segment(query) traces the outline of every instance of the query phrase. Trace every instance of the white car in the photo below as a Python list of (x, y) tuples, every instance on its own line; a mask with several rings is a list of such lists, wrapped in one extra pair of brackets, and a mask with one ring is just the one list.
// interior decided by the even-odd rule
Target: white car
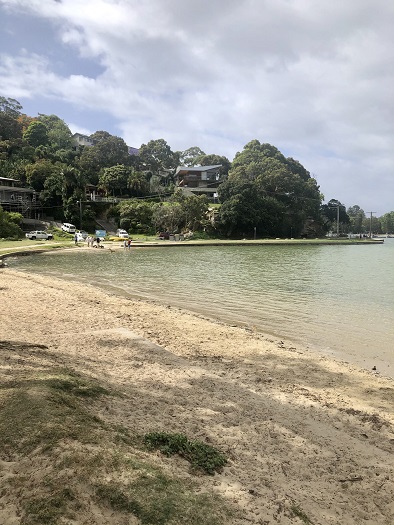
[(117, 237), (122, 238), (128, 239), (129, 237), (129, 235), (126, 230), (122, 229), (118, 229), (117, 232)]
[(53, 239), (53, 235), (48, 233), (44, 231), (40, 231), (36, 230), (37, 231), (32, 231), (25, 234), (26, 238), (33, 240), (39, 239), (44, 240), (51, 240)]
[(79, 239), (80, 238), (82, 240), (86, 240), (87, 236), (88, 238), (88, 233), (86, 231), (82, 230), (79, 230), (76, 232)]
[(81, 231), (75, 233), (77, 242), (85, 242), (88, 236), (87, 232)]
[(68, 223), (63, 223), (61, 227), (62, 230), (69, 233), (75, 234), (76, 230), (76, 229), (75, 225)]

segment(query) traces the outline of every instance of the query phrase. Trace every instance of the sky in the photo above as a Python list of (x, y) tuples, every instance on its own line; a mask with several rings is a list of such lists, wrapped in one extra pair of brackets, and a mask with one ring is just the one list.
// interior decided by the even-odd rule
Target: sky
[(129, 146), (136, 147), (162, 137), (175, 152), (197, 145), (207, 154), (225, 155), (230, 161), (252, 139), (276, 146), (284, 155), (299, 160), (317, 181), (326, 201), (336, 198), (347, 207), (358, 204), (365, 212), (380, 216), (394, 208), (394, 3), (387, 0), (0, 0), (0, 96), (18, 99), (27, 115), (55, 114), (66, 122), (72, 131), (87, 134), (102, 130), (123, 138)]

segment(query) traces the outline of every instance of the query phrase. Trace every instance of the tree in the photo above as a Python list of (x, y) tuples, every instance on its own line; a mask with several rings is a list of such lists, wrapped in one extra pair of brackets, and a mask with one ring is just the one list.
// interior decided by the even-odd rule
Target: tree
[(197, 231), (203, 229), (207, 224), (207, 215), (209, 207), (208, 199), (206, 195), (186, 195), (183, 191), (179, 190), (169, 198), (169, 202), (180, 204), (183, 212), (184, 213), (179, 215), (183, 217), (183, 222), (178, 225), (178, 230), (188, 230)]
[(96, 184), (98, 183), (100, 171), (105, 168), (109, 168), (118, 165), (130, 165), (130, 157), (128, 153), (128, 148), (124, 140), (119, 137), (113, 136), (106, 132), (97, 132), (90, 137), (98, 137), (97, 142), (93, 146), (85, 147), (82, 152), (79, 162), (79, 166), (84, 172), (91, 183)]
[[(268, 226), (260, 228), (265, 234), (291, 236), (301, 235), (306, 219), (320, 220), (319, 208), (322, 197), (315, 179), (311, 177), (308, 171), (297, 161), (291, 158), (287, 158), (275, 147), (269, 144), (261, 144), (258, 140), (254, 140), (245, 145), (243, 151), (236, 154), (227, 181), (222, 184), (218, 190), (220, 201), (225, 204), (227, 199), (231, 199), (231, 213), (224, 222), (228, 222), (229, 216), (233, 218), (237, 216), (236, 207), (244, 208), (244, 197), (236, 198), (238, 190), (244, 195), (250, 191), (252, 202), (263, 206), (262, 215), (266, 209), (270, 212), (265, 215)], [(221, 212), (222, 222), (227, 207)], [(248, 181), (251, 185), (242, 185)]]
[(381, 217), (380, 218), (381, 227), (382, 231), (383, 232), (387, 234), (393, 234), (394, 232), (394, 211), (392, 211), (385, 214)]
[(54, 217), (59, 219), (63, 219), (63, 205), (65, 194), (66, 182), (64, 174), (62, 171), (53, 173), (46, 177), (43, 185), (44, 187), (40, 194), (40, 201), (43, 207), (51, 209)]
[(127, 182), (127, 186), (129, 193), (133, 196), (139, 197), (144, 196), (149, 194), (150, 190), (150, 186), (145, 174), (132, 168), (129, 176)]
[(185, 212), (183, 206), (178, 202), (162, 202), (154, 205), (152, 219), (156, 230), (164, 231), (168, 231), (172, 233), (177, 232), (182, 230), (182, 226), (185, 222)]
[(22, 222), (22, 215), (18, 213), (11, 213), (4, 211), (0, 205), (0, 238), (14, 239), (18, 239), (23, 236), (23, 232), (20, 226)]
[(199, 147), (195, 146), (193, 146), (182, 152), (175, 152), (178, 154), (179, 158), (180, 164), (184, 166), (195, 166), (196, 164), (196, 159), (201, 156), (205, 155), (205, 151), (204, 153)]
[(152, 203), (135, 199), (121, 202), (117, 207), (117, 210), (119, 214), (119, 219), (120, 227), (124, 228), (129, 231), (137, 233), (146, 233), (144, 234), (154, 233), (154, 230), (152, 218), (154, 204)]
[(0, 112), (11, 116), (14, 118), (16, 118), (21, 114), (22, 106), (16, 99), (3, 97), (4, 96), (0, 96)]
[(99, 179), (99, 187), (105, 190), (106, 194), (121, 195), (124, 193), (127, 188), (128, 181), (132, 171), (130, 167), (122, 165), (116, 165), (108, 168), (104, 168), (100, 174)]
[(60, 168), (47, 159), (43, 159), (34, 163), (31, 163), (25, 166), (26, 179), (27, 183), (37, 191), (39, 192), (43, 190), (45, 181), (49, 176), (55, 175), (60, 173)]
[[(340, 228), (340, 225), (347, 225), (350, 223), (350, 219), (346, 211), (346, 207), (339, 201), (335, 199), (331, 199), (328, 203), (321, 206), (321, 214), (327, 230), (336, 226), (337, 232)], [(339, 215), (339, 223), (338, 220), (338, 213)]]
[(164, 139), (156, 139), (148, 142), (148, 144), (142, 144), (139, 151), (139, 157), (146, 170), (150, 171), (152, 174), (156, 174), (161, 171), (168, 170), (175, 170), (179, 163), (179, 154), (172, 151), (170, 147)]
[(246, 181), (225, 181), (221, 187), (222, 195), (227, 195), (219, 210), (217, 221), (217, 227), (222, 234), (230, 237), (235, 236), (250, 237), (254, 235), (255, 229), (259, 236), (275, 236), (279, 235), (281, 228), (281, 220), (286, 207), (276, 199), (265, 194), (264, 190), (253, 181), (244, 180)]
[(48, 132), (46, 125), (41, 122), (37, 121), (33, 121), (29, 126), (25, 133), (24, 133), (23, 137), (31, 146), (36, 147), (41, 146), (45, 146), (49, 143)]
[(214, 154), (202, 154), (195, 159), (193, 165), (207, 166), (212, 165), (221, 165), (220, 172), (220, 178), (223, 179), (227, 178), (229, 171), (231, 168), (231, 163), (225, 156), (221, 156)]
[(363, 232), (363, 223), (365, 219), (365, 212), (357, 204), (348, 208), (347, 213), (350, 220), (350, 231), (353, 233), (357, 233), (359, 234)]
[(0, 96), (0, 140), (9, 140), (18, 139), (22, 138), (22, 126), (18, 119), (21, 114), (22, 107), (18, 101), (14, 99)]
[(47, 127), (48, 131), (48, 141), (52, 149), (55, 151), (63, 149), (72, 149), (73, 145), (72, 134), (69, 128), (65, 122), (56, 115), (49, 115), (39, 114), (39, 121)]

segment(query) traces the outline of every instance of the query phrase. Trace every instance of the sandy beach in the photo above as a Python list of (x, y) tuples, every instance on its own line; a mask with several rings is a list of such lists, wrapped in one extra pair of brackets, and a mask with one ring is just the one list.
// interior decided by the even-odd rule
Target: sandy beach
[[(394, 518), (394, 384), (377, 373), (332, 360), (284, 340), (279, 340), (161, 304), (119, 297), (90, 286), (1, 268), (0, 273), (1, 313), (0, 340), (10, 344), (0, 352), (2, 382), (9, 381), (16, 369), (39, 366), (44, 357), (104, 382), (122, 392), (125, 397), (114, 398), (98, 408), (100, 417), (139, 433), (157, 430), (182, 433), (211, 444), (225, 453), (229, 461), (221, 472), (197, 480), (205, 489), (219, 495), (238, 512), (231, 524), (290, 524), (393, 525)], [(13, 477), (26, 467), (25, 459), (0, 457), (0, 523), (6, 525), (20, 524), (18, 494), (10, 489)], [(69, 523), (74, 525), (139, 523), (101, 514), (86, 510)], [(193, 477), (181, 459), (174, 461), (155, 453), (154, 462), (183, 477)], [(31, 350), (18, 352), (13, 344), (26, 343)]]

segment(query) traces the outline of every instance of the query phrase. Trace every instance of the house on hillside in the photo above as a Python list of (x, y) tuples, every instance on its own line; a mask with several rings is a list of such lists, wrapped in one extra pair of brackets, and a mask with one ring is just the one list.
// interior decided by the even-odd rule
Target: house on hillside
[(25, 218), (32, 218), (38, 207), (38, 194), (33, 188), (20, 187), (20, 181), (16, 179), (0, 177), (0, 205), (5, 211), (21, 213)]
[[(75, 133), (72, 137), (74, 144), (76, 148), (83, 146), (89, 147), (94, 145), (97, 141), (93, 139), (86, 135), (78, 133)], [(139, 149), (133, 147), (127, 146), (129, 155), (138, 155), (139, 153)]]
[(206, 195), (210, 200), (214, 201), (217, 197), (217, 189), (223, 180), (220, 180), (220, 171), (221, 165), (213, 165), (211, 166), (191, 166), (193, 167), (179, 166), (176, 171), (175, 178), (176, 186), (189, 194), (200, 195)]
[(89, 136), (78, 133), (75, 133), (72, 138), (73, 138), (74, 144), (76, 147), (85, 146), (93, 146), (95, 143), (94, 139), (91, 139)]

